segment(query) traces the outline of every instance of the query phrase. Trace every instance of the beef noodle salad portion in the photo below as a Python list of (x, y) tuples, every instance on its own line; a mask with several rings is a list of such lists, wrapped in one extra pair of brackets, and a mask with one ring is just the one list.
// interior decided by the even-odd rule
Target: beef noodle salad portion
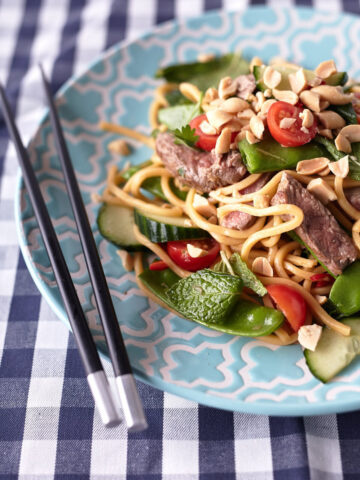
[(121, 135), (108, 148), (123, 155), (127, 153), (126, 136), (138, 140), (153, 149), (151, 157), (141, 165), (109, 168), (106, 188), (96, 200), (103, 202), (98, 215), (98, 226), (102, 235), (117, 246), (125, 268), (135, 271), (139, 287), (155, 302), (185, 318), (222, 332), (259, 339), (277, 345), (301, 343), (310, 371), (323, 382), (330, 380), (360, 353), (360, 151), (360, 87), (343, 72), (338, 72), (333, 60), (323, 61), (312, 71), (281, 59), (265, 64), (257, 57), (248, 62), (236, 53), (220, 57), (203, 54), (197, 63), (170, 66), (157, 71), (157, 77), (166, 80), (156, 89), (149, 114), (153, 132), (150, 137), (123, 126), (102, 122), (101, 129)]

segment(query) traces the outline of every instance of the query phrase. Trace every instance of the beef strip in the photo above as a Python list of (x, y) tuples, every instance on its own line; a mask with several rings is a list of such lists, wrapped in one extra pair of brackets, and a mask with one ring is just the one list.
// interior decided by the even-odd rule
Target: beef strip
[(185, 145), (175, 144), (173, 134), (166, 133), (159, 133), (156, 139), (156, 149), (157, 153), (162, 160), (167, 169), (184, 184), (193, 187), (202, 192), (209, 192), (215, 189), (235, 183), (239, 181), (247, 174), (247, 170), (241, 159), (240, 153), (236, 151), (231, 151), (227, 154), (221, 155), (216, 154), (214, 150), (210, 152), (199, 151), (191, 148)]
[(236, 95), (241, 98), (247, 100), (249, 96), (249, 95), (253, 93), (256, 87), (256, 83), (255, 78), (253, 74), (250, 74), (246, 75), (241, 75), (235, 79), (235, 80), (237, 84), (237, 90)]
[(344, 192), (346, 197), (352, 206), (356, 209), (360, 211), (360, 187), (356, 187), (348, 189), (347, 188)]
[[(228, 214), (222, 218), (221, 223), (222, 226), (227, 228), (239, 230), (244, 230), (251, 227), (256, 221), (256, 217), (247, 213), (238, 211), (233, 211)], [(270, 173), (265, 173), (255, 182), (247, 187), (246, 187), (239, 192), (243, 195), (253, 193), (259, 190), (267, 183), (270, 178), (272, 174)]]
[[(271, 202), (272, 205), (285, 204), (292, 204), (301, 208), (304, 214), (304, 219), (302, 223), (295, 231), (296, 233), (313, 252), (322, 263), (335, 275), (341, 274), (343, 269), (357, 258), (357, 251), (349, 236), (343, 231), (334, 217), (320, 201), (316, 198), (295, 179), (287, 173), (283, 174), (276, 193)], [(286, 221), (288, 216), (282, 217)]]

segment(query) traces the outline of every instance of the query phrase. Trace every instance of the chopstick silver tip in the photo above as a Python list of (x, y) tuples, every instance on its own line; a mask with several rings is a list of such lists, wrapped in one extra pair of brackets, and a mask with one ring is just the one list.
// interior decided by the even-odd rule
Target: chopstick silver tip
[(127, 426), (129, 432), (138, 432), (147, 429), (148, 427), (143, 408), (134, 378), (132, 374), (127, 374), (116, 377), (116, 383), (123, 411), (123, 413)]
[(87, 380), (94, 399), (94, 400), (102, 421), (105, 426), (109, 428), (119, 425), (121, 420), (116, 408), (111, 390), (106, 376), (104, 370), (99, 370), (99, 371), (92, 373), (87, 376)]

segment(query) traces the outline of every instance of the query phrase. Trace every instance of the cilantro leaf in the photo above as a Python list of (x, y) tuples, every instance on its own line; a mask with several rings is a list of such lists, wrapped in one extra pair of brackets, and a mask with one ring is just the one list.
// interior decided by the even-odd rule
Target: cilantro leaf
[(226, 318), (235, 305), (239, 297), (243, 284), (242, 280), (238, 277), (226, 274), (218, 273), (208, 269), (204, 269), (194, 273), (189, 276), (180, 280), (167, 290), (166, 293), (168, 300), (175, 309), (186, 318), (211, 324), (221, 324)]
[(179, 145), (182, 144), (192, 147), (193, 147), (198, 140), (200, 136), (195, 135), (195, 129), (191, 129), (190, 125), (185, 125), (187, 126), (184, 126), (180, 129), (176, 129), (172, 132), (176, 138), (175, 139), (175, 144)]

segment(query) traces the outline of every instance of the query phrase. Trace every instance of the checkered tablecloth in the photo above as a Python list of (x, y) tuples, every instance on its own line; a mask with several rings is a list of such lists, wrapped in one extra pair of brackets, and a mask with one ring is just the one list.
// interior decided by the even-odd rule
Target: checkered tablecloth
[[(17, 244), (13, 210), (17, 165), (13, 147), (9, 144), (3, 120), (0, 115), (0, 480), (18, 479), (99, 479), (229, 480), (308, 479), (319, 480), (360, 479), (360, 412), (311, 418), (279, 418), (227, 412), (205, 407), (159, 391), (140, 383), (139, 387), (150, 428), (142, 433), (128, 435), (123, 425), (109, 431), (103, 427), (93, 405), (72, 336), (40, 296), (26, 268)], [(44, 102), (36, 66), (40, 60), (52, 74), (51, 80), (55, 90), (71, 75), (82, 70), (99, 53), (116, 42), (139, 35), (157, 23), (176, 17), (182, 18), (199, 14), (204, 10), (215, 8), (242, 8), (248, 4), (245, 0), (69, 0), (0, 0), (0, 79), (5, 85), (18, 119), (23, 138), (28, 141), (42, 114)], [(327, 10), (360, 13), (359, 1), (310, 0), (274, 1), (278, 5), (313, 5)], [(253, 0), (253, 4), (265, 3)]]

